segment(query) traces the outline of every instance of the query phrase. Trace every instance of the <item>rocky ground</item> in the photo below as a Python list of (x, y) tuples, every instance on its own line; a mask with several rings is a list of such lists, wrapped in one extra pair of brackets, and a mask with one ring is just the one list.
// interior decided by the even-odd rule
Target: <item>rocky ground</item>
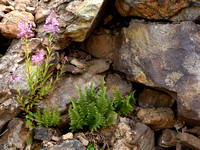
[[(0, 43), (1, 47), (0, 54), (4, 54), (0, 59), (0, 150), (38, 150), (57, 150), (86, 149), (91, 142), (97, 149), (128, 150), (191, 150), (200, 150), (200, 52), (200, 28), (199, 24), (200, 18), (200, 2), (196, 0), (182, 0), (176, 1), (164, 0), (160, 1), (154, 0), (139, 0), (135, 1), (131, 0), (0, 0)], [(54, 64), (48, 72), (55, 72), (60, 69), (60, 63), (64, 56), (68, 56), (68, 60), (64, 67), (64, 73), (53, 91), (36, 106), (42, 109), (46, 108), (47, 101), (52, 111), (58, 105), (61, 116), (60, 122), (56, 128), (45, 128), (37, 127), (31, 132), (25, 126), (25, 120), (20, 114), (20, 106), (16, 99), (16, 88), (14, 84), (9, 82), (10, 73), (15, 72), (20, 78), (21, 94), (28, 95), (29, 87), (23, 70), (26, 70), (25, 56), (23, 51), (24, 45), (17, 35), (21, 31), (17, 30), (19, 23), (26, 17), (32, 24), (32, 30), (36, 35), (28, 41), (31, 55), (39, 48), (43, 48), (48, 45), (48, 34), (43, 28), (45, 21), (51, 10), (55, 11), (58, 16), (59, 27), (60, 31), (54, 35), (53, 42), (55, 46), (53, 50), (55, 54), (52, 60)], [(108, 94), (112, 96), (112, 86), (116, 86), (124, 97), (135, 90), (136, 105), (131, 113), (126, 116), (116, 116), (114, 125), (92, 132), (85, 130), (73, 133), (69, 129), (69, 122), (68, 109), (71, 104), (69, 97), (78, 98), (76, 86), (83, 88), (93, 83), (96, 88), (99, 84), (104, 76)]]

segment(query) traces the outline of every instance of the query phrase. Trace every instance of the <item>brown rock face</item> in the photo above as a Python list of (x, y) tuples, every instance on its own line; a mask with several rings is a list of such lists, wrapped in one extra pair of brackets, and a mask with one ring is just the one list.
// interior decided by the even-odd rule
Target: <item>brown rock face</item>
[(136, 16), (148, 19), (168, 19), (173, 16), (179, 11), (184, 8), (187, 7), (188, 3), (187, 5), (188, 0), (174, 0), (176, 1), (164, 0), (160, 1), (154, 0), (137, 0), (139, 1), (131, 0), (116, 0), (116, 2), (115, 4), (118, 11), (122, 16)]
[(177, 133), (175, 131), (168, 129), (167, 129), (163, 130), (163, 131), (160, 137), (159, 136), (158, 145), (165, 148), (171, 147), (176, 145), (177, 139), (176, 140)]
[(138, 112), (137, 117), (144, 123), (150, 126), (151, 128), (151, 129), (155, 130), (169, 128), (173, 126), (175, 122), (174, 118), (174, 114), (172, 110), (169, 108), (157, 108), (159, 109), (151, 108), (145, 108), (143, 109), (142, 109)]
[[(114, 64), (114, 69), (122, 71), (127, 74), (127, 78), (132, 81), (134, 81), (153, 87), (158, 87), (161, 89), (166, 89), (177, 93), (178, 111), (179, 116), (185, 121), (189, 123), (194, 124), (200, 125), (200, 100), (199, 102), (200, 94), (200, 82), (199, 78), (200, 74), (200, 54), (199, 56), (200, 46), (199, 42), (200, 38), (200, 30), (199, 26), (191, 22), (183, 22), (179, 24), (164, 24), (148, 23), (150, 24), (143, 23), (139, 23), (132, 21), (130, 24), (129, 28), (123, 28), (122, 31), (123, 43), (119, 51), (119, 56), (116, 60)], [(176, 99), (176, 96), (173, 97)]]
[(181, 142), (182, 144), (192, 149), (196, 150), (200, 150), (200, 146), (199, 142), (200, 144), (200, 139), (190, 134), (186, 133), (178, 133), (177, 137)]
[(174, 98), (173, 98), (170, 96), (164, 93), (159, 92), (154, 90), (148, 89), (144, 89), (140, 95), (139, 96), (138, 101), (140, 106), (145, 107), (170, 107), (172, 106), (174, 102)]

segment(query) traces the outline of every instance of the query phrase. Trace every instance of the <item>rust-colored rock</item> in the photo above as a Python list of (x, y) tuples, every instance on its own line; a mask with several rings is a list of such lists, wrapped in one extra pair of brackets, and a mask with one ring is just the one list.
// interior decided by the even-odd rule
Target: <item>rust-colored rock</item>
[(128, 0), (116, 0), (116, 2), (115, 4), (118, 11), (121, 15), (126, 17), (129, 16), (135, 16), (144, 18), (149, 19), (168, 19), (173, 16), (177, 13), (182, 9), (188, 6), (188, 0), (173, 0), (175, 1), (168, 0), (164, 0), (160, 1), (156, 0), (140, 0), (136, 1), (132, 0), (126, 1)]
[(175, 121), (174, 114), (172, 110), (173, 109), (168, 108), (164, 108), (164, 107), (162, 108), (156, 108), (158, 109), (152, 108), (144, 108), (140, 109), (137, 115), (138, 118), (144, 123), (148, 125), (154, 130), (170, 128), (174, 125)]
[(9, 39), (20, 38), (16, 36), (20, 31), (18, 30), (18, 26), (19, 22), (20, 22), (25, 19), (27, 19), (27, 21), (35, 22), (34, 21), (34, 16), (30, 13), (22, 11), (22, 12), (15, 10), (16, 11), (12, 11), (6, 14), (2, 20), (0, 24), (0, 30), (2, 35)]

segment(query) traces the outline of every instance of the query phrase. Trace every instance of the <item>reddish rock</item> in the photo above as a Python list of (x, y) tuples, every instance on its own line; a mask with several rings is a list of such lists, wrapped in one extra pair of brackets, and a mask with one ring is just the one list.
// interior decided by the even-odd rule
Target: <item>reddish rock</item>
[(27, 22), (29, 19), (29, 21), (34, 22), (34, 16), (30, 13), (22, 11), (22, 12), (15, 10), (16, 11), (12, 11), (4, 15), (4, 17), (0, 23), (0, 30), (2, 35), (9, 39), (20, 38), (16, 36), (18, 35), (17, 34), (21, 32), (18, 29), (18, 24), (26, 18), (27, 18)]
[(141, 0), (135, 1), (129, 0), (131, 1), (123, 0), (116, 0), (116, 2), (115, 4), (118, 11), (121, 15), (125, 17), (130, 16), (134, 16), (141, 17), (147, 19), (168, 19), (173, 16), (177, 14), (179, 11), (188, 6), (188, 1), (186, 0), (176, 1), (164, 0), (160, 1), (154, 0), (148, 1), (150, 0)]

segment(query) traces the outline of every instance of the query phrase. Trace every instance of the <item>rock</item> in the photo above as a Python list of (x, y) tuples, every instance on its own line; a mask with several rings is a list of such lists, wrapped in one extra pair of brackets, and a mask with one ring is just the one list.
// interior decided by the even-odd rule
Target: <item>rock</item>
[(6, 12), (4, 13), (8, 12), (6, 13), (13, 11), (14, 9), (15, 8), (11, 6), (1, 5), (0, 3), (0, 11), (2, 12)]
[(176, 142), (177, 142), (176, 138), (177, 134), (175, 131), (169, 129), (165, 129), (164, 131), (163, 129), (161, 136), (159, 137), (158, 144), (161, 148), (162, 147), (166, 148), (176, 146)]
[(108, 74), (105, 81), (106, 82), (107, 92), (110, 97), (112, 97), (112, 92), (113, 94), (112, 87), (115, 86), (117, 87), (117, 91), (118, 90), (121, 92), (122, 96), (126, 96), (131, 93), (132, 87), (131, 81), (130, 83), (128, 80), (122, 79), (124, 78), (119, 75), (115, 73), (116, 74)]
[(83, 70), (79, 69), (80, 68), (73, 66), (75, 65), (66, 64), (63, 69), (63, 72), (71, 73), (77, 75), (85, 73), (84, 72)]
[(72, 140), (73, 138), (73, 134), (70, 132), (62, 136), (62, 139), (65, 140)]
[(106, 71), (109, 70), (111, 62), (107, 61), (109, 60), (99, 59), (94, 59), (90, 61), (89, 60), (87, 64), (89, 65), (87, 66), (91, 66), (88, 68), (88, 72), (87, 72), (88, 74), (95, 75)]
[(17, 37), (17, 34), (21, 32), (18, 29), (18, 24), (25, 18), (26, 18), (34, 24), (34, 16), (30, 13), (22, 11), (22, 12), (15, 10), (13, 11), (12, 11), (4, 15), (4, 17), (0, 23), (0, 30), (2, 35), (9, 39), (13, 39), (18, 38), (20, 37)]
[(72, 59), (70, 63), (75, 66), (79, 68), (80, 69), (84, 69), (85, 70), (86, 69), (86, 65), (82, 63), (76, 59), (73, 59), (73, 61)]
[[(16, 97), (17, 90), (14, 83), (13, 82), (9, 82), (10, 72), (13, 72), (20, 77), (20, 81), (17, 85), (21, 88), (21, 92), (23, 95), (27, 95), (29, 91), (28, 80), (27, 82), (26, 76), (23, 71), (26, 71), (26, 65), (24, 61), (25, 57), (24, 56), (24, 46), (23, 41), (19, 40), (13, 40), (5, 55), (1, 58), (0, 59), (0, 130), (1, 130), (5, 123), (12, 119), (14, 117), (20, 112), (19, 107), (20, 107)], [(39, 48), (40, 48), (40, 46), (41, 40), (37, 38), (37, 39), (32, 38), (34, 39), (31, 39), (29, 45), (32, 49), (31, 52)]]
[(18, 118), (13, 118), (9, 123), (7, 128), (7, 132), (4, 133), (0, 140), (0, 148), (3, 150), (11, 150), (24, 149), (26, 144), (26, 139), (30, 137), (29, 136), (33, 133), (26, 128), (25, 127), (25, 122)]
[(198, 51), (200, 51), (200, 46), (198, 42), (200, 38), (199, 33), (200, 27), (192, 22), (183, 22), (179, 24), (169, 24), (149, 23), (135, 22), (133, 19), (129, 27), (122, 29), (122, 45), (119, 51), (119, 55), (116, 59), (114, 65), (114, 70), (119, 70), (127, 74), (127, 79), (131, 81), (138, 82), (144, 84), (148, 86), (155, 87), (168, 92), (175, 99), (177, 99), (178, 111), (179, 117), (184, 121), (188, 123), (193, 124), (200, 125), (200, 105), (198, 100), (200, 96), (199, 85), (200, 68), (199, 64), (199, 60), (200, 56)]
[(58, 15), (58, 19), (60, 32), (55, 34), (54, 38), (55, 48), (57, 50), (62, 50), (64, 49), (73, 41), (81, 42), (85, 40), (87, 36), (91, 33), (97, 24), (98, 23), (97, 19), (103, 15), (104, 14), (99, 13), (100, 9), (103, 9), (108, 1), (99, 0), (89, 1), (91, 0), (80, 1), (74, 0), (70, 1), (66, 0), (52, 0), (47, 3), (42, 1), (41, 1), (36, 9), (35, 20), (37, 24), (38, 28), (37, 27), (38, 34), (37, 32), (37, 37), (43, 37), (48, 36), (48, 33), (46, 33), (43, 27), (45, 20), (49, 14), (51, 10), (55, 10), (57, 15)]
[(190, 129), (183, 130), (185, 131), (183, 132), (191, 133), (197, 135), (200, 139), (200, 127), (196, 126), (194, 128)]
[(50, 148), (43, 148), (38, 150), (73, 150), (71, 149), (76, 150), (85, 150), (84, 146), (82, 145), (80, 141), (76, 140), (68, 140), (70, 141), (65, 141), (58, 145)]
[(134, 16), (141, 17), (147, 19), (168, 19), (173, 16), (175, 15), (181, 10), (187, 7), (188, 6), (188, 2), (187, 0), (177, 1), (171, 2), (173, 1), (167, 0), (160, 1), (154, 0), (150, 1), (146, 0), (140, 0), (136, 1), (130, 0), (116, 0), (116, 2), (115, 4), (118, 11), (122, 16), (126, 17), (130, 16)]
[(200, 144), (199, 146), (200, 140), (200, 139), (190, 134), (186, 133), (181, 133), (179, 132), (177, 136), (177, 137), (181, 142), (181, 143), (189, 148), (196, 150), (200, 150)]
[(172, 97), (165, 93), (149, 89), (147, 89), (145, 88), (141, 93), (138, 98), (139, 105), (143, 107), (171, 107), (173, 104), (175, 100)]
[(69, 98), (69, 96), (75, 98), (73, 99), (77, 99), (78, 97), (77, 89), (76, 86), (77, 86), (83, 89), (84, 91), (85, 86), (89, 86), (93, 81), (94, 83), (94, 85), (92, 86), (96, 87), (100, 84), (101, 78), (102, 80), (103, 75), (95, 75), (93, 76), (89, 74), (85, 73), (86, 74), (75, 76), (63, 76), (61, 80), (62, 82), (59, 88), (55, 89), (51, 95), (46, 99), (40, 102), (38, 106), (38, 107), (42, 109), (46, 108), (46, 104), (48, 101), (50, 108), (51, 109), (55, 109), (57, 105), (61, 114), (67, 112), (67, 107), (65, 107), (71, 103), (71, 101)]
[(199, 16), (200, 11), (200, 7), (190, 7), (183, 9), (181, 12), (169, 19), (172, 21), (176, 22), (189, 21), (199, 21), (200, 14)]
[(55, 131), (49, 128), (40, 127), (36, 127), (34, 130), (34, 135), (35, 133), (34, 138), (34, 139), (43, 141), (47, 140), (51, 140), (55, 132)]
[(124, 122), (120, 122), (117, 127), (116, 131), (112, 140), (114, 141), (112, 150), (131, 150), (136, 149), (153, 150), (154, 148), (154, 133), (149, 127), (144, 124), (140, 123), (135, 124), (133, 130), (132, 130), (130, 126)]
[(57, 126), (58, 128), (62, 128), (66, 126), (70, 123), (70, 119), (68, 113), (64, 115), (62, 115), (60, 116), (60, 120)]
[(98, 58), (100, 58), (114, 60), (114, 58), (119, 47), (119, 38), (118, 34), (106, 33), (103, 29), (103, 31), (100, 30), (99, 32), (95, 32), (87, 39), (82, 43), (80, 45), (81, 49), (82, 49), (92, 55)]
[(137, 117), (144, 123), (150, 126), (152, 128), (150, 129), (156, 130), (170, 128), (174, 125), (175, 121), (174, 114), (171, 108), (158, 108), (157, 109), (153, 108), (141, 108), (137, 114)]
[(83, 133), (78, 133), (74, 136), (79, 139), (79, 140), (82, 144), (84, 146), (88, 146), (89, 142)]

